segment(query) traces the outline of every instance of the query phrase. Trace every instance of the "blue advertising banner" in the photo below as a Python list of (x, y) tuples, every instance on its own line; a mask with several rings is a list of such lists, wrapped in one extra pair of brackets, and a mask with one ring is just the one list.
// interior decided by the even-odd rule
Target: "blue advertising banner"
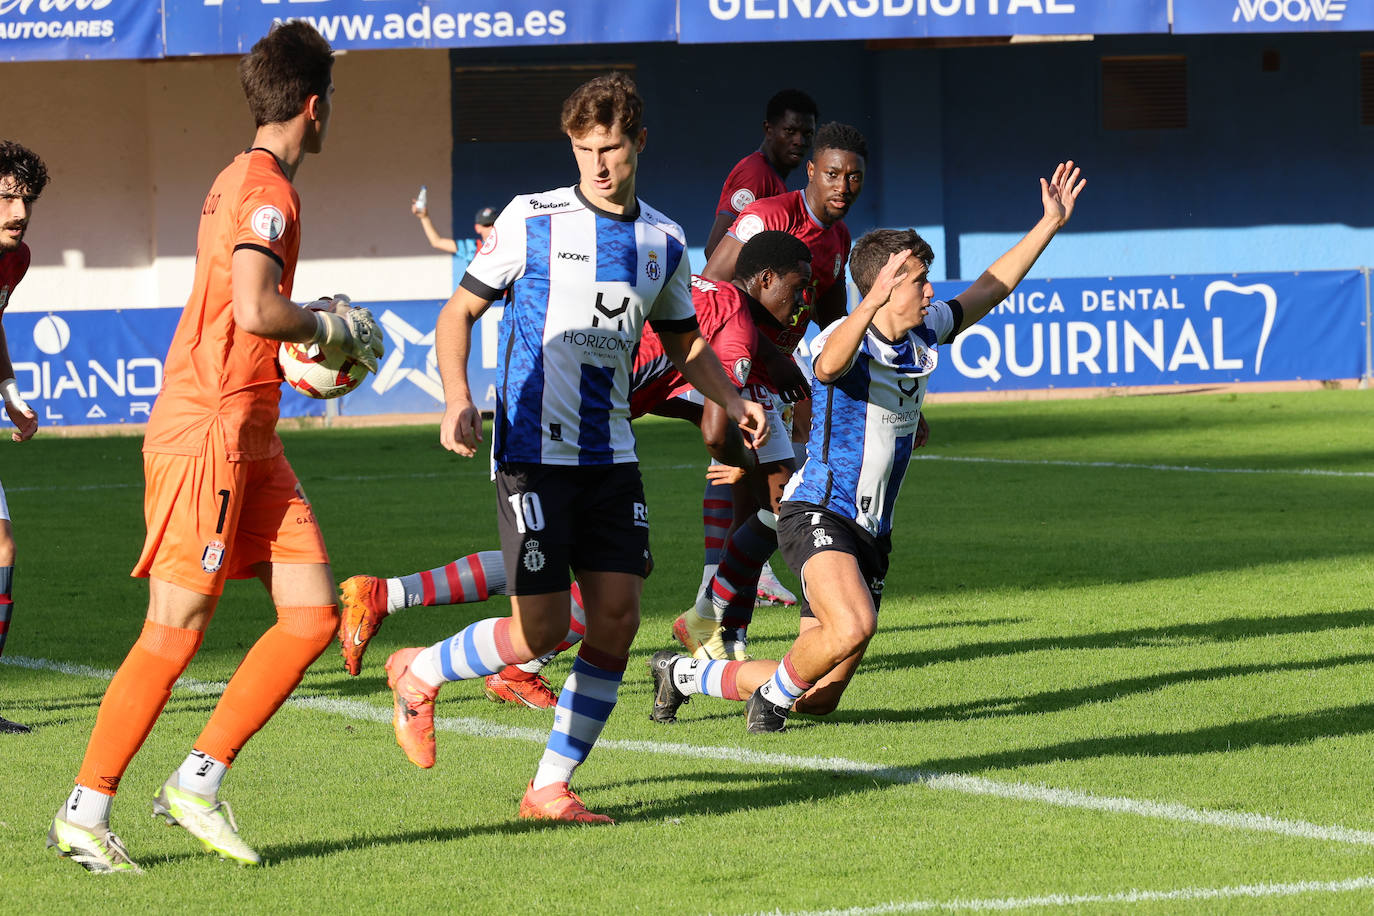
[(680, 43), (721, 43), (771, 41), (801, 41), (977, 36), (1168, 33), (1167, 0), (1136, 0), (1130, 3), (1095, 0), (680, 0)]
[[(982, 321), (939, 350), (940, 365), (930, 381), (932, 393), (1360, 378), (1366, 369), (1366, 313), (1364, 273), (1349, 271), (1041, 280), (1028, 280)], [(145, 422), (163, 382), (163, 361), (180, 313), (178, 308), (6, 313), (5, 328), (18, 386), (46, 426)], [(434, 331), (442, 300), (365, 302), (386, 332), (387, 349), (377, 372), (352, 393), (334, 402), (341, 416), (443, 412), (443, 392), (435, 358)], [(474, 327), (468, 377), (477, 408), (494, 409), (501, 362), (497, 331), (503, 309), (494, 304)], [(322, 416), (328, 404), (283, 388), (281, 411), (283, 417)], [(934, 283), (936, 297), (955, 297), (967, 283)], [(807, 342), (820, 330), (812, 326)]]
[(162, 56), (162, 4), (148, 0), (0, 0), (0, 61), (32, 61), (98, 59), (136, 59)]
[(166, 0), (166, 48), (168, 56), (245, 53), (276, 21), (301, 18), (312, 23), (335, 48), (435, 48), (674, 41), (676, 37), (676, 0), (636, 0), (632, 4), (613, 0)]
[[(931, 392), (1222, 383), (1359, 378), (1365, 367), (1365, 286), (1362, 272), (1348, 271), (1075, 279), (1027, 281), (989, 315), (940, 350), (940, 366), (930, 381)], [(936, 283), (936, 297), (956, 296), (967, 284)]]
[(1173, 31), (1177, 34), (1253, 32), (1363, 31), (1374, 30), (1374, 5), (1359, 0), (1235, 0), (1173, 0)]

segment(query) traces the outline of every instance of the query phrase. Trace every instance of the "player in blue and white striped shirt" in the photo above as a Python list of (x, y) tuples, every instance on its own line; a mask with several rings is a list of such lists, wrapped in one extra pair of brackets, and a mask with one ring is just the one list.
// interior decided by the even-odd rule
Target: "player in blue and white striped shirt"
[(585, 636), (560, 696), (547, 748), (519, 807), (521, 817), (608, 824), (612, 818), (590, 812), (568, 786), (574, 770), (589, 754), (614, 706), (639, 621), (639, 598), (650, 564), (647, 513), (630, 424), (628, 400), (634, 349), (646, 320), (654, 325), (666, 354), (695, 388), (720, 405), (754, 445), (767, 439), (765, 414), (758, 404), (743, 399), (697, 328), (681, 228), (636, 198), (637, 159), (646, 142), (641, 100), (627, 76), (613, 74), (584, 83), (563, 105), (562, 126), (570, 141), (581, 179), (575, 187), (518, 197), (507, 206), (437, 322), (436, 347), (447, 404), (439, 435), (445, 448), (472, 457), (480, 438), (480, 417), (471, 400), (466, 370), (472, 326), (491, 303), (512, 291), (499, 328), (503, 359), (492, 452), (503, 555), (512, 616), (482, 620), (434, 646), (400, 650), (387, 660), (388, 683), (394, 689), (396, 738), (411, 760), (423, 768), (435, 764), (433, 705), (441, 683), (489, 675), (552, 651), (569, 632), (570, 568), (580, 584), (586, 620)]
[(1050, 180), (1041, 179), (1043, 215), (1034, 228), (954, 300), (932, 301), (927, 274), (934, 252), (913, 230), (874, 230), (855, 243), (849, 258), (854, 281), (865, 298), (851, 314), (827, 327), (813, 342), (813, 413), (807, 463), (790, 479), (779, 516), (779, 543), (785, 559), (801, 580), (805, 596), (799, 637), (781, 661), (707, 662), (660, 651), (650, 660), (656, 688), (652, 719), (672, 722), (680, 705), (693, 693), (747, 700), (747, 728), (754, 732), (782, 731), (791, 708), (820, 716), (835, 710), (874, 633), (887, 569), (894, 505), (913, 451), (925, 443), (918, 427), (928, 376), (938, 363), (938, 347), (981, 319), (1015, 288), (1071, 214), (1085, 182), (1072, 161), (1059, 164)]

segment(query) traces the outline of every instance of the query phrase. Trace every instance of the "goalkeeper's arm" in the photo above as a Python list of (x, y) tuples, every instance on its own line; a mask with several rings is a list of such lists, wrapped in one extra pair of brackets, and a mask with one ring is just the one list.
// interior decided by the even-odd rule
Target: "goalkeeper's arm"
[[(340, 309), (344, 314), (299, 307), (280, 292), (281, 267), (275, 260), (253, 249), (245, 248), (234, 252), (231, 260), (232, 308), (236, 324), (244, 330), (259, 336), (277, 340), (304, 343), (319, 343), (323, 348), (339, 349), (355, 357), (375, 371), (382, 347), (382, 333), (366, 309)], [(347, 300), (336, 297), (333, 303), (346, 305)]]

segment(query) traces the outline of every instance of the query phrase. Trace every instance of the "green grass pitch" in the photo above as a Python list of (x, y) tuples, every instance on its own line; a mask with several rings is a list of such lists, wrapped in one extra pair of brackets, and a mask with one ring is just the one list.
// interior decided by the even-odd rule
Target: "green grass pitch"
[[(141, 628), (147, 587), (127, 576), (143, 537), (138, 439), (42, 439), (4, 449), (3, 475), (19, 544), (14, 617), (0, 672), (0, 714), (35, 726), (31, 736), (0, 736), (0, 910), (15, 912), (870, 913), (995, 909), (1040, 913), (1367, 913), (1374, 901), (1374, 392), (1322, 392), (929, 405), (932, 441), (906, 477), (879, 633), (839, 712), (823, 720), (798, 715), (786, 735), (747, 736), (740, 704), (696, 698), (672, 727), (650, 723), (646, 656), (668, 644), (670, 620), (687, 605), (699, 578), (702, 450), (690, 426), (656, 419), (637, 426), (658, 567), (644, 589), (643, 624), (615, 715), (574, 784), (592, 808), (617, 818), (614, 828), (581, 828), (523, 822), (514, 815), (552, 714), (490, 704), (475, 683), (447, 685), (440, 697), (439, 765), (420, 772), (393, 743), (382, 663), (394, 648), (432, 643), (507, 604), (407, 610), (389, 619), (354, 680), (330, 648), (291, 701), (245, 750), (224, 785), (246, 838), (268, 862), (258, 871), (223, 863), (150, 816), (153, 792), (187, 752), (236, 662), (273, 616), (260, 585), (232, 582), (199, 654), (125, 779), (112, 822), (147, 874), (94, 877), (42, 847), (48, 821), (70, 788), (105, 684)], [(496, 545), (494, 495), (481, 458), (466, 462), (441, 450), (433, 427), (287, 432), (287, 449), (327, 533), (337, 580), (358, 572), (400, 575)], [(753, 651), (776, 658), (795, 635), (795, 613), (767, 608), (756, 616)], [(557, 687), (569, 664), (562, 658), (548, 672)]]

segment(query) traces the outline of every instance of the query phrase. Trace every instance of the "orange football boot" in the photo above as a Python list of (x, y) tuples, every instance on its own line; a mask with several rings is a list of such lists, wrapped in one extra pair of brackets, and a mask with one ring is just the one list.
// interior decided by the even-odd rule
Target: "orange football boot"
[(376, 634), (385, 618), (389, 613), (387, 606), (387, 590), (385, 580), (365, 575), (358, 575), (345, 580), (340, 587), (342, 603), (338, 636), (346, 670), (350, 675), (357, 676), (361, 668), (362, 658), (370, 640)]
[(439, 688), (429, 686), (411, 674), (408, 667), (422, 648), (406, 648), (393, 653), (386, 662), (387, 682), (394, 695), (394, 712), (393, 724), (398, 744), (415, 765), (422, 768), (433, 768), (436, 758), (436, 743), (434, 727), (434, 704)]
[(567, 782), (555, 783), (535, 791), (532, 779), (518, 809), (521, 818), (544, 819), (589, 824), (613, 824), (614, 820), (608, 816), (590, 812), (577, 794), (571, 791)]

